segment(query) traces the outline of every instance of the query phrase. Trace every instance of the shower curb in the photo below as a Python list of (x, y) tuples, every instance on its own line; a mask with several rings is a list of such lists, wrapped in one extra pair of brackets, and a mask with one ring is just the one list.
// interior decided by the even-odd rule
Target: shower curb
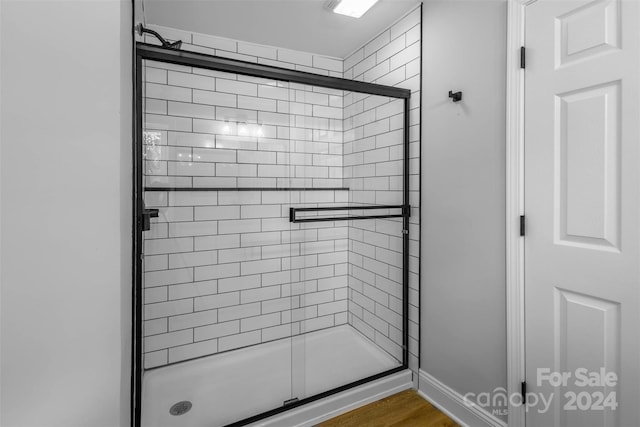
[(412, 372), (408, 369), (357, 387), (347, 390), (275, 416), (250, 424), (249, 427), (309, 427), (357, 408), (413, 387)]

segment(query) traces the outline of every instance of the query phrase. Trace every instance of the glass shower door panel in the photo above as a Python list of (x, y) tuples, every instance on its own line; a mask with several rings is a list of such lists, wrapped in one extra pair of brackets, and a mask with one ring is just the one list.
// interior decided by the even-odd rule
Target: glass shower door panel
[[(144, 203), (150, 213), (149, 230), (144, 232), (144, 364), (142, 417), (144, 426), (224, 426), (280, 407), (292, 398), (290, 305), (290, 245), (286, 238), (291, 192), (285, 190), (289, 177), (288, 159), (289, 141), (285, 131), (289, 123), (287, 83), (146, 60), (144, 90)], [(184, 408), (180, 402), (189, 402), (192, 408), (182, 416), (171, 415), (170, 408)]]
[[(349, 221), (349, 324), (362, 336), (375, 345), (375, 357), (363, 357), (363, 364), (368, 365), (371, 372), (383, 366), (389, 369), (403, 365), (403, 316), (405, 308), (403, 288), (403, 217)], [(349, 188), (349, 201), (353, 215), (393, 215), (402, 211), (398, 207), (404, 204), (405, 167), (404, 100), (386, 97), (353, 93), (345, 107), (345, 183)], [(395, 208), (376, 210), (356, 210), (361, 206), (395, 206)]]
[[(291, 83), (291, 99), (290, 154), (291, 186), (299, 189), (292, 200), (292, 208), (302, 208), (324, 206), (333, 206), (337, 203), (347, 204), (346, 192), (342, 191), (342, 91)], [(291, 269), (292, 273), (291, 291), (292, 305), (291, 317), (292, 331), (292, 389), (294, 397), (299, 400), (315, 395), (318, 388), (316, 372), (317, 366), (309, 364), (310, 356), (316, 349), (308, 338), (312, 334), (328, 327), (346, 322), (346, 315), (336, 317), (333, 312), (319, 317), (317, 304), (313, 300), (313, 295), (318, 295), (318, 280), (332, 278), (337, 273), (333, 265), (340, 264), (337, 271), (346, 286), (346, 228), (336, 229), (341, 235), (330, 236), (325, 232), (333, 226), (328, 223), (292, 223), (290, 232), (292, 247)], [(346, 312), (346, 293), (342, 296), (339, 291), (335, 300), (343, 308), (339, 311)], [(334, 259), (319, 259), (319, 252), (334, 253)], [(334, 301), (334, 293), (331, 289), (331, 300)]]
[[(349, 360), (359, 360), (363, 375), (372, 375), (401, 366), (403, 362), (404, 313), (403, 272), (403, 218), (392, 217), (349, 221), (349, 311), (348, 318), (349, 324), (357, 333), (359, 339), (363, 339), (372, 348), (364, 352), (365, 345), (353, 348), (353, 353), (362, 352)], [(404, 100), (380, 96), (352, 93), (345, 98), (344, 183), (349, 189), (349, 206), (353, 208), (351, 215), (373, 216), (398, 215), (404, 202), (405, 134)], [(388, 206), (392, 208), (361, 210), (357, 207)]]
[[(401, 366), (403, 362), (403, 219), (398, 217), (403, 203), (404, 107), (403, 100), (306, 86), (296, 90), (296, 100), (300, 105), (298, 111), (309, 115), (296, 118), (296, 124), (307, 126), (292, 133), (292, 160), (296, 165), (294, 177), (304, 188), (293, 207), (307, 209), (296, 213), (296, 218), (305, 221), (291, 223), (300, 240), (297, 249), (298, 282), (291, 282), (297, 297), (292, 315), (298, 333), (292, 337), (293, 395), (301, 399), (311, 397)], [(378, 219), (346, 219), (355, 216), (385, 217)]]

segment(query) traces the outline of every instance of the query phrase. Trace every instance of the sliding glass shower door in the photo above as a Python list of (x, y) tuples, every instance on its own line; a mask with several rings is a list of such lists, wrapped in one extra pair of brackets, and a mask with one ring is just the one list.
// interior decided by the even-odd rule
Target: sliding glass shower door
[[(145, 60), (144, 113), (144, 203), (147, 214), (144, 235), (144, 334), (143, 425), (191, 425), (193, 419), (206, 425), (227, 425), (282, 406), (294, 398), (292, 390), (292, 301), (291, 286), (293, 270), (289, 268), (293, 246), (288, 235), (288, 207), (291, 203), (289, 154), (289, 83)], [(193, 408), (181, 415), (172, 415), (169, 408), (181, 402), (189, 402)]]
[(290, 211), (292, 235), (300, 236), (294, 264), (299, 270), (296, 276), (299, 295), (295, 302), (298, 308), (295, 312), (299, 335), (292, 338), (294, 375), (293, 390), (296, 397), (303, 399), (352, 384), (402, 366), (403, 362), (403, 265), (404, 109), (403, 100), (312, 86), (294, 85), (296, 101), (301, 104), (295, 118), (297, 127), (291, 130), (291, 158), (296, 167), (291, 179), (304, 188), (292, 203)]
[[(139, 45), (137, 184), (138, 267), (136, 348), (142, 426), (214, 426), (243, 425), (327, 395), (406, 368), (408, 211), (406, 91), (330, 78), (315, 83), (313, 75), (224, 59)], [(353, 85), (359, 89), (394, 93), (391, 97), (349, 90)]]

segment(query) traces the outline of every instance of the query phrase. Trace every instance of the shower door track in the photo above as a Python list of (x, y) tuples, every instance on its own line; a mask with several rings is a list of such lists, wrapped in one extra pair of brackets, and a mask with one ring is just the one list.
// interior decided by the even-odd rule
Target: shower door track
[[(141, 427), (142, 366), (143, 320), (143, 268), (142, 261), (144, 210), (143, 195), (144, 191), (213, 191), (215, 189), (181, 188), (148, 189), (144, 187), (142, 174), (143, 168), (143, 86), (142, 65), (143, 60), (149, 60), (290, 82), (341, 90), (404, 99), (403, 154), (403, 205), (393, 206), (402, 209), (402, 213), (394, 217), (403, 218), (402, 236), (403, 242), (403, 273), (402, 277), (403, 301), (403, 342), (402, 346), (403, 358), (401, 366), (292, 403), (245, 419), (228, 425), (227, 427), (239, 427), (283, 412), (404, 370), (408, 369), (409, 287), (409, 218), (410, 214), (409, 193), (409, 103), (411, 91), (406, 89), (327, 76), (225, 58), (199, 53), (165, 48), (160, 46), (137, 42), (135, 48), (135, 109), (134, 113), (135, 139), (133, 149), (133, 212), (134, 217), (133, 246), (133, 289), (132, 372), (131, 396), (132, 418), (132, 427)], [(284, 188), (267, 190), (295, 191), (310, 190), (305, 188)], [(220, 188), (215, 191), (242, 191), (242, 188)]]

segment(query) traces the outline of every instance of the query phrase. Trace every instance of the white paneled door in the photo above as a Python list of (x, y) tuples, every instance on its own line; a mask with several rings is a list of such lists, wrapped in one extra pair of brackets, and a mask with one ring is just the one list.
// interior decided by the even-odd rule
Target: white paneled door
[(640, 228), (639, 194), (640, 190), (640, 66), (640, 8), (636, 0), (574, 1), (539, 0), (526, 7), (525, 134), (525, 210), (526, 214), (525, 271), (526, 376), (528, 396), (527, 426), (640, 426), (640, 355), (639, 348), (640, 326)]

